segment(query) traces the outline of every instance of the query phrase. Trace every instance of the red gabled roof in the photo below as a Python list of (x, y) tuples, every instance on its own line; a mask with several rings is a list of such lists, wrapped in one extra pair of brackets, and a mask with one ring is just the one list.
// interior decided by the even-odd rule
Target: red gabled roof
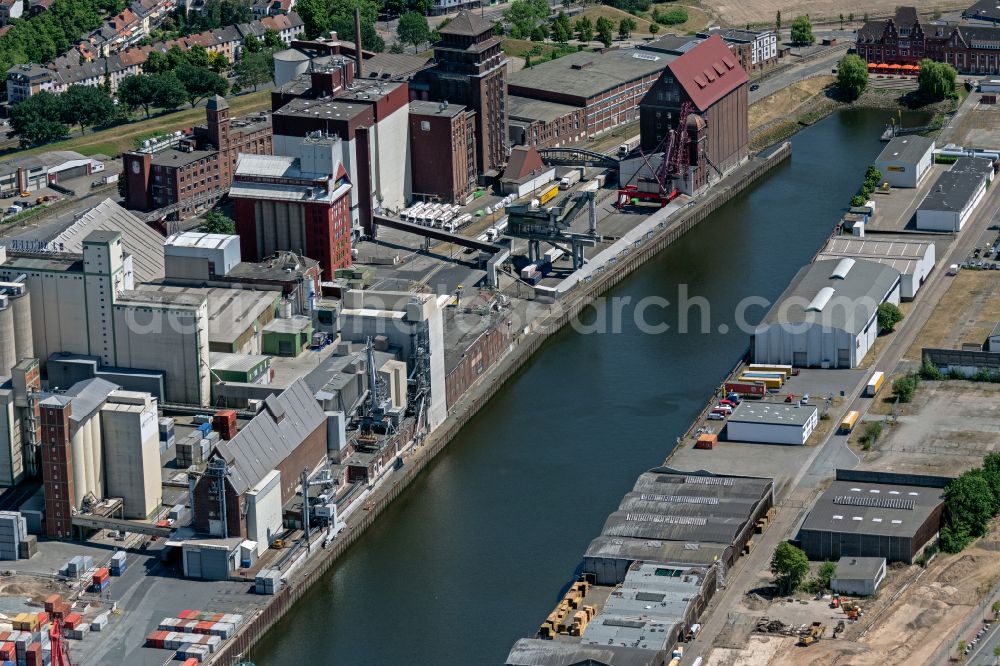
[(717, 35), (712, 36), (679, 57), (668, 63), (667, 67), (691, 99), (699, 111), (703, 111), (730, 92), (748, 82), (748, 76), (722, 38)]

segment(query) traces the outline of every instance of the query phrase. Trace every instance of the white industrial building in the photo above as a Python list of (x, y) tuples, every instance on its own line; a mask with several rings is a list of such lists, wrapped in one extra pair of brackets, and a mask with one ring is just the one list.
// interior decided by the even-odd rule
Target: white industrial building
[(277, 470), (272, 470), (250, 489), (246, 491), (246, 502), (247, 506), (246, 521), (247, 539), (255, 543), (255, 549), (258, 556), (262, 555), (283, 530), (282, 519), (281, 473)]
[(915, 135), (895, 137), (891, 140), (876, 159), (875, 166), (881, 174), (881, 180), (893, 187), (916, 188), (931, 169), (935, 144), (934, 139)]
[(788, 364), (798, 367), (855, 368), (862, 362), (878, 335), (877, 309), (883, 302), (900, 303), (900, 273), (890, 266), (873, 261), (844, 258), (817, 261), (802, 268), (756, 328), (751, 345), (755, 363)]
[(836, 593), (857, 596), (873, 596), (886, 576), (886, 559), (882, 557), (841, 557), (837, 563), (835, 572), (830, 581), (830, 589)]
[(419, 349), (426, 349), (429, 357), (430, 396), (426, 412), (430, 429), (442, 423), (446, 415), (445, 367), (444, 360), (443, 316), (435, 295), (404, 292), (385, 292), (351, 290), (345, 294), (339, 318), (340, 322), (341, 340), (348, 342), (365, 343), (368, 339), (384, 336), (389, 346), (399, 348), (408, 368), (412, 369)]
[(891, 267), (899, 272), (901, 276), (900, 295), (903, 300), (912, 300), (936, 264), (935, 243), (929, 241), (900, 238), (882, 238), (833, 236), (817, 257), (817, 260), (838, 260), (842, 258), (864, 259), (877, 262)]
[(726, 428), (727, 439), (731, 441), (774, 444), (797, 445), (804, 445), (818, 424), (819, 418), (817, 406), (796, 403), (774, 403), (743, 400), (729, 417)]
[(186, 277), (195, 272), (207, 262), (209, 277), (228, 274), (230, 270), (241, 262), (240, 241), (238, 235), (213, 234), (194, 232), (185, 232), (169, 236), (163, 248), (166, 277)]
[(108, 497), (117, 497), (123, 500), (124, 517), (144, 520), (153, 516), (162, 505), (162, 487), (159, 446), (157, 403), (149, 394), (119, 390), (115, 390), (109, 394), (100, 411), (101, 430), (103, 441), (103, 457), (106, 475), (105, 491)]
[(950, 170), (941, 174), (917, 209), (916, 214), (916, 228), (923, 231), (956, 232), (960, 231), (971, 214), (982, 199), (993, 176), (993, 168), (990, 160), (979, 158), (959, 157)]
[(206, 405), (210, 397), (208, 328), (209, 314), (205, 295), (189, 293), (165, 293), (135, 289), (133, 255), (126, 253), (121, 232), (100, 230), (91, 232), (81, 241), (81, 254), (12, 253), (0, 267), (0, 282), (22, 279), (32, 297), (30, 302), (32, 338), (35, 356), (45, 363), (50, 356), (60, 353), (81, 354), (98, 358), (102, 366), (163, 371), (166, 375), (165, 399), (169, 402)]

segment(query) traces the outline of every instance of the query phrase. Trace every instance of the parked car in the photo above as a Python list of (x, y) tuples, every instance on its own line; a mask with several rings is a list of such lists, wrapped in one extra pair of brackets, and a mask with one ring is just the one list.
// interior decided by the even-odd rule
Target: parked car
[(731, 400), (727, 399), (723, 399), (719, 401), (720, 406), (727, 406), (731, 408), (735, 408), (737, 405), (737, 403)]
[(800, 404), (804, 405), (808, 403), (809, 399), (809, 394), (804, 394), (800, 400)]
[(731, 415), (733, 411), (732, 407), (728, 405), (718, 404), (713, 411), (718, 411), (722, 412), (727, 415)]
[(759, 89), (760, 88), (759, 84), (752, 84), (750, 87), (750, 91), (755, 91)]
[(708, 414), (707, 418), (710, 420), (725, 420), (725, 415), (720, 412), (713, 410)]

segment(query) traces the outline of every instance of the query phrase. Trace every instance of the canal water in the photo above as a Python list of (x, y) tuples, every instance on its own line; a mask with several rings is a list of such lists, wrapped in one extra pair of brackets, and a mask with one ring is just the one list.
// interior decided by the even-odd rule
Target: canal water
[[(500, 665), (517, 638), (533, 634), (573, 577), (588, 544), (641, 472), (660, 463), (750, 341), (734, 320), (737, 304), (748, 295), (774, 300), (826, 239), (881, 147), (879, 136), (890, 113), (870, 110), (844, 110), (793, 136), (793, 157), (619, 284), (607, 297), (632, 300), (621, 307), (620, 332), (615, 332), (614, 317), (589, 313), (579, 330), (567, 327), (552, 337), (329, 572), (249, 655), (257, 665)], [(685, 294), (690, 303), (687, 333), (681, 333), (679, 309), (656, 301), (644, 311), (647, 325), (669, 324), (667, 332), (655, 333), (637, 326), (634, 306), (643, 297), (658, 296), (676, 305)], [(709, 302), (710, 331), (703, 333), (698, 296)], [(744, 315), (753, 324), (766, 309), (756, 305)], [(927, 118), (903, 118), (905, 126), (924, 124)]]

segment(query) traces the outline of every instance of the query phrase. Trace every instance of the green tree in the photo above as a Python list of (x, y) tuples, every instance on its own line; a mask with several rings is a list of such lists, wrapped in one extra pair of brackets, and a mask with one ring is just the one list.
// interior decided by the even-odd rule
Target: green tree
[(594, 40), (594, 29), (593, 22), (588, 17), (584, 16), (577, 20), (574, 25), (578, 40), (582, 42), (589, 42)]
[(300, 0), (295, 4), (295, 9), (305, 25), (305, 35), (307, 39), (314, 39), (333, 30), (337, 31), (339, 38), (346, 41), (354, 41), (354, 9), (359, 7), (361, 16), (362, 41), (364, 49), (379, 52), (384, 51), (385, 43), (374, 28), (377, 21), (380, 5), (372, 0)]
[(79, 125), (82, 135), (86, 128), (106, 124), (114, 117), (115, 111), (114, 103), (106, 91), (101, 87), (78, 85), (71, 85), (60, 97), (60, 120), (69, 125)]
[(850, 22), (852, 23), (854, 19), (854, 17), (853, 13), (849, 13), (848, 16), (848, 22)]
[(612, 21), (606, 17), (602, 16), (597, 19), (596, 26), (596, 32), (597, 38), (606, 48), (611, 46), (613, 39), (613, 35), (614, 25)]
[(68, 133), (68, 127), (61, 120), (61, 106), (59, 98), (47, 91), (40, 91), (26, 100), (10, 108), (10, 121), (14, 136), (18, 137), (21, 149), (53, 142), (66, 137)]
[(264, 34), (263, 43), (266, 48), (274, 50), (279, 50), (285, 48), (285, 44), (277, 30), (271, 28), (267, 28)]
[(668, 25), (679, 25), (688, 21), (689, 16), (687, 12), (684, 8), (672, 8), (665, 12), (656, 14), (655, 19), (659, 22)]
[(908, 374), (894, 380), (892, 386), (892, 391), (900, 403), (908, 403), (912, 401), (915, 392), (919, 385), (919, 376), (916, 374)]
[(235, 81), (240, 88), (245, 90), (251, 87), (256, 91), (258, 86), (272, 80), (274, 75), (274, 60), (271, 51), (261, 51), (263, 52), (245, 54), (234, 66)]
[(791, 26), (791, 39), (793, 43), (800, 45), (810, 45), (815, 43), (815, 37), (812, 32), (812, 24), (807, 16), (799, 16), (794, 19)]
[(235, 223), (232, 219), (220, 212), (215, 210), (211, 210), (204, 216), (204, 221), (198, 228), (202, 233), (222, 234), (231, 235), (235, 234)]
[(514, 0), (503, 14), (505, 20), (511, 27), (511, 34), (516, 38), (528, 38), (539, 25), (548, 18), (549, 12), (548, 4), (543, 0), (540, 4), (537, 0)]
[(150, 107), (154, 104), (155, 96), (150, 75), (142, 74), (125, 77), (119, 84), (116, 94), (120, 103), (132, 110), (142, 107), (147, 118), (150, 116)]
[(170, 71), (170, 67), (166, 55), (158, 51), (151, 51), (142, 67), (143, 71), (150, 74), (159, 73)]
[(797, 588), (809, 572), (809, 562), (805, 553), (800, 549), (787, 542), (782, 542), (777, 547), (771, 561), (770, 572), (774, 575), (779, 594), (789, 594)]
[(839, 16), (840, 22), (840, 29), (843, 30), (844, 28), (844, 22), (845, 18), (843, 13), (842, 12)]
[(434, 0), (407, 0), (405, 6), (408, 11), (414, 11), (422, 14), (423, 15), (427, 15), (434, 9)]
[(217, 74), (207, 69), (189, 64), (184, 64), (176, 69), (176, 77), (183, 86), (186, 92), (186, 98), (193, 109), (199, 101), (214, 95), (224, 96), (228, 91), (228, 84), (226, 80)]
[[(985, 535), (990, 521), (994, 514), (993, 510), (996, 503), (996, 499), (981, 469), (975, 469), (966, 472), (949, 482), (944, 491), (945, 499), (945, 522), (950, 531), (950, 537), (954, 539), (953, 547), (961, 542), (960, 550), (972, 540)], [(956, 552), (949, 548), (948, 552)]]
[(866, 62), (854, 54), (847, 54), (841, 60), (838, 66), (837, 77), (837, 88), (843, 98), (849, 101), (857, 99), (868, 85), (868, 71)]
[[(210, 54), (208, 50), (199, 44), (195, 44), (186, 51), (181, 51), (183, 61), (195, 66), (199, 67), (208, 68), (210, 61)], [(167, 58), (171, 57), (170, 51)]]
[[(782, 23), (781, 13), (779, 9), (776, 13), (775, 24), (775, 28), (777, 33), (781, 32)], [(780, 34), (778, 38), (780, 42)]]
[(656, 23), (651, 23), (649, 27), (650, 34), (654, 35), (658, 33), (660, 28), (660, 26)]
[(955, 94), (956, 71), (950, 64), (935, 62), (925, 58), (920, 64), (920, 71), (917, 78), (918, 91), (921, 96), (931, 101), (938, 101)]
[(631, 17), (626, 17), (619, 20), (618, 31), (619, 37), (624, 40), (629, 38), (637, 23)]
[(572, 36), (573, 32), (571, 24), (568, 17), (564, 11), (560, 11), (553, 21), (550, 29), (550, 33), (553, 40), (558, 43), (567, 43)]
[(248, 53), (257, 53), (263, 49), (263, 43), (255, 35), (251, 34), (244, 39), (243, 46), (243, 50)]
[(408, 12), (399, 18), (397, 29), (397, 36), (401, 42), (413, 45), (416, 53), (419, 45), (429, 41), (430, 37), (430, 31), (426, 17), (424, 15), (414, 12)]
[(825, 590), (830, 588), (830, 582), (836, 571), (836, 564), (830, 561), (824, 561), (822, 565), (820, 566), (817, 579), (821, 589)]
[[(219, 52), (213, 52), (209, 54), (208, 67), (211, 71), (221, 74), (227, 72), (230, 68), (230, 63), (223, 53)], [(269, 56), (273, 55), (269, 51)]]
[(174, 110), (183, 105), (187, 99), (187, 91), (183, 85), (173, 73), (159, 73), (150, 76), (150, 81), (153, 92), (153, 105), (164, 110)]
[(929, 356), (924, 356), (920, 371), (921, 378), (925, 380), (939, 380), (943, 379), (943, 374), (939, 368), (932, 362)]
[(878, 326), (880, 331), (890, 332), (893, 331), (896, 324), (903, 320), (904, 316), (900, 310), (896, 305), (889, 302), (886, 302), (879, 305), (877, 311)]
[(864, 450), (869, 450), (877, 441), (881, 435), (883, 430), (883, 426), (881, 421), (873, 421), (867, 423), (859, 440)]

